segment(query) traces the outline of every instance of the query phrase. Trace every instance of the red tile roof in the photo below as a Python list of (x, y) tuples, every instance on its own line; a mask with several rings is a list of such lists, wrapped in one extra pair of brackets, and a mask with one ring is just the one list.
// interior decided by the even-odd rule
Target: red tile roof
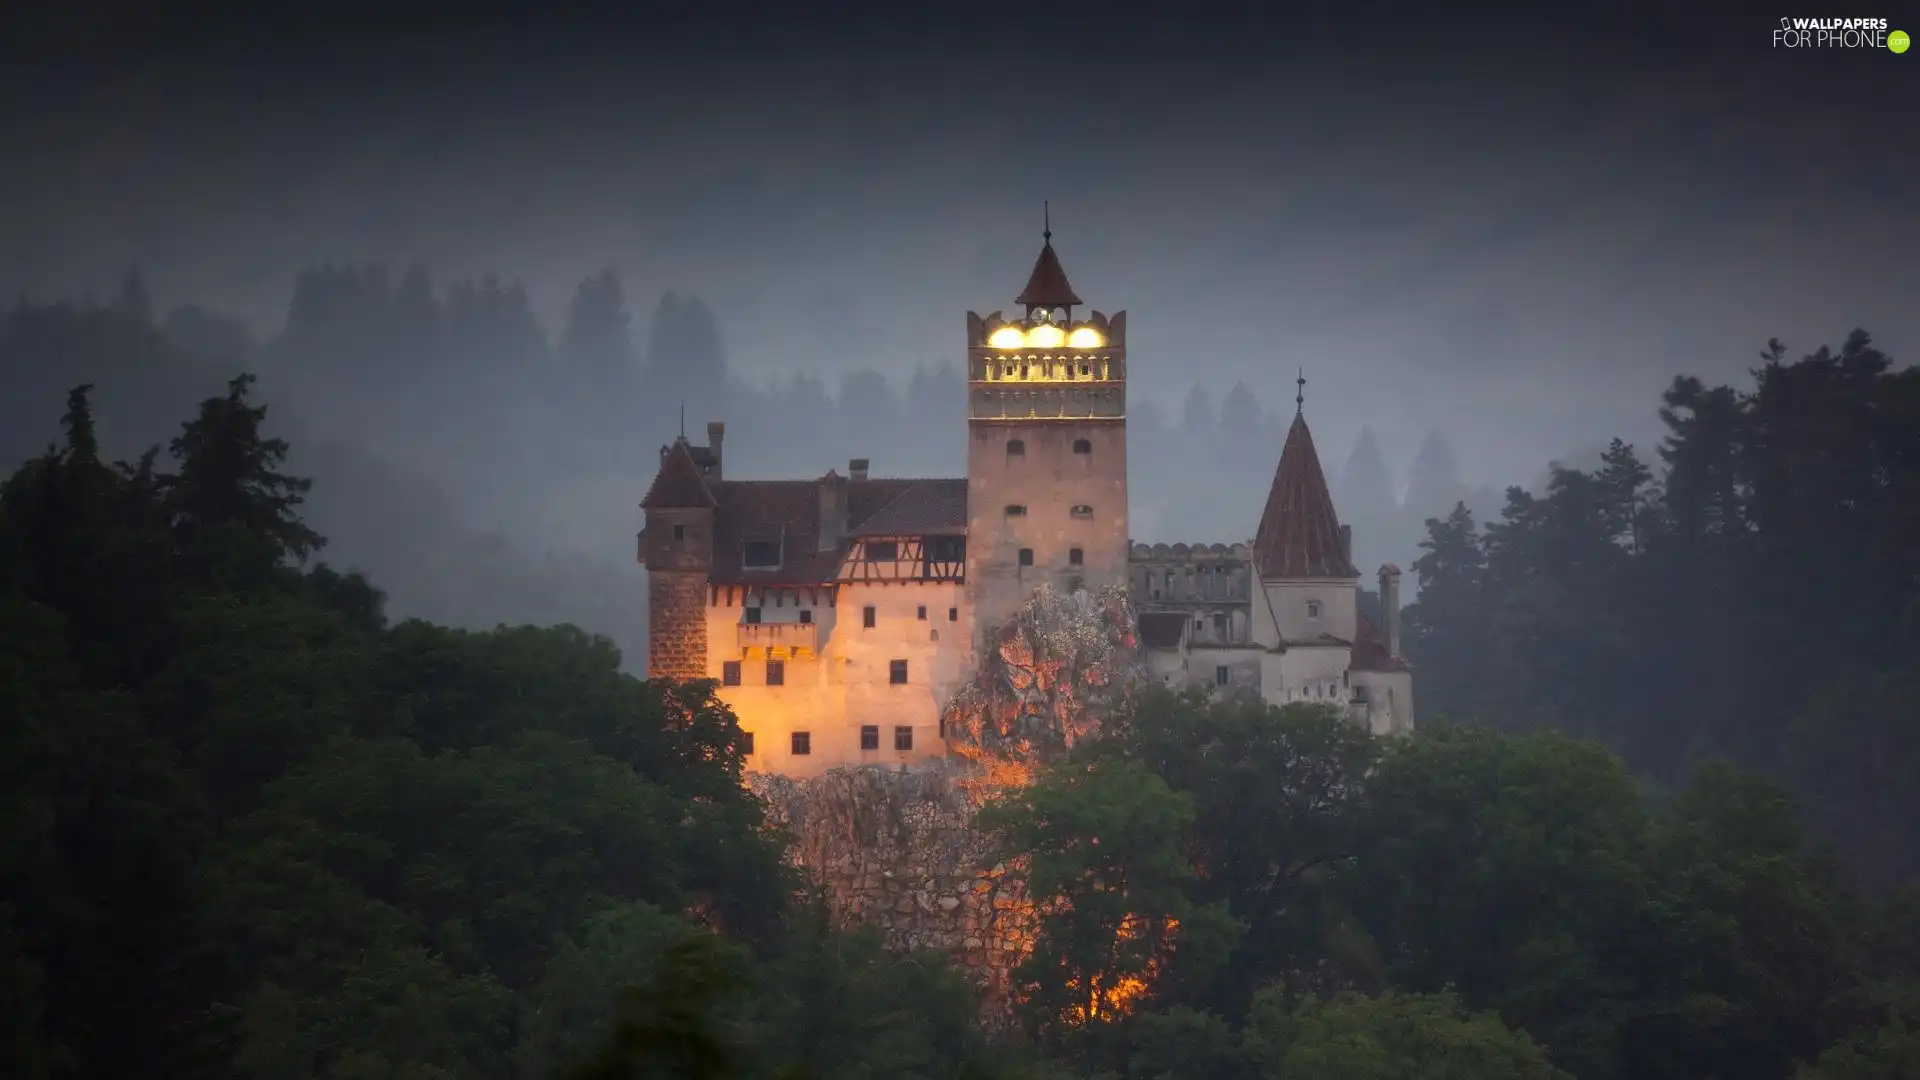
[(1387, 650), (1384, 636), (1365, 614), (1359, 614), (1356, 638), (1352, 647), (1352, 655), (1349, 666), (1352, 670), (1361, 671), (1389, 672), (1410, 670), (1404, 659), (1390, 655)]
[(716, 502), (686, 439), (682, 438), (676, 441), (663, 457), (660, 469), (640, 505), (644, 509), (669, 508), (712, 508)]
[[(835, 580), (849, 545), (844, 539), (830, 551), (820, 551), (820, 480), (718, 482), (711, 581), (716, 584), (822, 584)], [(873, 479), (846, 483), (848, 536), (964, 534), (966, 518), (966, 481), (954, 479)], [(778, 542), (783, 553), (780, 567), (748, 568), (742, 565), (745, 544), (750, 541)]]
[(1304, 417), (1297, 415), (1285, 440), (1277, 470), (1255, 538), (1253, 552), (1255, 563), (1263, 578), (1358, 578), (1358, 572), (1343, 549), (1339, 524), (1325, 477)]
[(1069, 283), (1059, 259), (1049, 241), (1044, 243), (1025, 287), (1015, 302), (1022, 305), (1050, 308), (1082, 305), (1081, 301)]
[(910, 486), (851, 530), (856, 536), (963, 535), (967, 528), (968, 500), (967, 480), (963, 479), (932, 479), (910, 482)]

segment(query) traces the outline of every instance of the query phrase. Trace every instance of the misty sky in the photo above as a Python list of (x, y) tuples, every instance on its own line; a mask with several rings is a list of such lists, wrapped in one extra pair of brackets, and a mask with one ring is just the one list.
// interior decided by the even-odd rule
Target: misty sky
[(525, 280), (553, 329), (579, 279), (610, 264), (624, 276), (639, 322), (665, 288), (703, 295), (719, 313), (735, 372), (755, 382), (794, 368), (830, 373), (960, 356), (964, 311), (1010, 308), (1038, 246), (1041, 200), (1051, 200), (1056, 243), (1077, 290), (1096, 309), (1129, 309), (1135, 382), (1173, 407), (1196, 376), (1221, 393), (1239, 379), (1282, 408), (1303, 365), (1325, 452), (1339, 459), (1360, 424), (1371, 424), (1396, 462), (1433, 426), (1447, 430), (1476, 479), (1525, 480), (1546, 458), (1615, 432), (1647, 438), (1657, 393), (1676, 371), (1734, 380), (1776, 334), (1797, 354), (1863, 324), (1901, 361), (1920, 358), (1920, 244), (1914, 140), (1920, 53), (1774, 51), (1772, 11), (1685, 25), (1655, 13), (1584, 25), (1458, 19), (1430, 25), (1354, 13), (1337, 22), (1104, 15), (1094, 20), (1005, 16), (917, 25), (900, 12), (822, 16), (807, 27), (762, 17), (666, 22), (565, 19), (326, 26), (315, 16), (189, 26), (161, 15), (96, 19), (82, 6), (13, 27), (0, 123), (0, 286), (39, 299), (109, 291), (126, 264), (139, 263), (163, 306), (192, 300), (274, 327), (298, 267), (316, 260), (421, 259), (441, 278), (490, 269)]

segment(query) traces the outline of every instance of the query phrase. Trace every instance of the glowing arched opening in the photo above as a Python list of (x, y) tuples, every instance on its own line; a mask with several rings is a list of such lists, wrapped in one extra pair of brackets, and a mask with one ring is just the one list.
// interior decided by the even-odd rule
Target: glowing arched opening
[(1090, 327), (1081, 327), (1073, 330), (1068, 336), (1067, 343), (1072, 348), (1096, 348), (1102, 346), (1104, 342), (1102, 335), (1096, 330)]
[(990, 334), (988, 341), (989, 346), (998, 349), (1020, 349), (1026, 342), (1026, 337), (1019, 328), (1012, 326), (1004, 326)]

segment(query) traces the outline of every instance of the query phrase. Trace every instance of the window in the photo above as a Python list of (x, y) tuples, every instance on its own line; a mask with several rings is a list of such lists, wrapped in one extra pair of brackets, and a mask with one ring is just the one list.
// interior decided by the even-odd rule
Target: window
[(1092, 448), (1090, 440), (1082, 438), (1074, 441), (1072, 445), (1072, 450), (1073, 454), (1087, 455), (1091, 454)]
[(1019, 439), (1010, 439), (1006, 445), (1006, 451), (1009, 456), (1020, 456), (1024, 454), (1026, 448), (1023, 440)]
[(926, 538), (926, 562), (958, 562), (965, 560), (965, 542), (963, 537), (953, 536), (935, 536)]
[(1203, 620), (1197, 618), (1195, 619), (1193, 628), (1196, 632), (1205, 630), (1205, 625)]
[(1010, 504), (1005, 507), (1005, 515), (1009, 517), (1021, 517), (1026, 515), (1027, 509), (1024, 505), (1018, 504)]
[(863, 627), (870, 629), (875, 627), (876, 623), (876, 608), (873, 606), (867, 606), (863, 608)]
[(791, 734), (790, 741), (791, 753), (796, 756), (806, 756), (811, 754), (810, 733), (805, 731), (796, 731)]
[(878, 750), (879, 746), (879, 729), (877, 725), (866, 725), (861, 727), (860, 742), (860, 749), (864, 751)]
[(685, 537), (685, 526), (680, 524), (674, 524), (672, 532), (673, 541), (683, 541)]
[(1083, 549), (1075, 547), (1069, 550), (1069, 564), (1076, 566), (1084, 565), (1084, 554)]
[(813, 623), (813, 611), (810, 609), (801, 609), (798, 614), (798, 621), (804, 625)]
[(762, 623), (762, 608), (759, 606), (750, 606), (743, 609), (743, 622), (747, 624), (756, 625)]
[(1093, 508), (1089, 505), (1081, 504), (1073, 507), (1071, 511), (1072, 517), (1085, 519), (1093, 517)]
[(784, 686), (784, 660), (766, 660), (765, 681), (766, 686)]
[(948, 616), (949, 622), (957, 622), (958, 612), (957, 606), (953, 608), (949, 608)]
[(870, 562), (889, 562), (896, 561), (898, 557), (898, 545), (896, 541), (867, 541), (864, 546), (865, 559)]
[(742, 737), (742, 751), (743, 755), (752, 755), (754, 752), (754, 733), (750, 732), (743, 732)]
[(1316, 619), (1321, 617), (1321, 603), (1318, 601), (1308, 601), (1306, 604), (1306, 614), (1309, 619)]
[(1066, 585), (1069, 593), (1081, 591), (1084, 587), (1084, 581), (1082, 577), (1076, 575), (1067, 579)]
[(1223, 665), (1216, 667), (1215, 676), (1215, 682), (1216, 686), (1224, 687), (1229, 685), (1230, 681), (1230, 670), (1228, 666)]
[(1021, 548), (1018, 553), (1018, 565), (1022, 567), (1027, 567), (1033, 565), (1034, 558), (1032, 549), (1028, 548)]
[(723, 665), (722, 680), (724, 686), (741, 686), (741, 663), (737, 661), (725, 661)]
[(913, 730), (911, 726), (900, 725), (894, 728), (894, 750), (899, 751), (911, 751), (913, 747)]
[(904, 659), (890, 660), (890, 685), (903, 685), (908, 683), (908, 661)]
[(749, 541), (743, 545), (742, 568), (756, 569), (776, 568), (780, 566), (781, 560), (780, 544), (776, 541)]
[(925, 621), (928, 617), (928, 610), (926, 606), (922, 605), (917, 608), (917, 620)]
[(1223, 614), (1214, 614), (1213, 619), (1214, 632), (1217, 639), (1224, 641), (1228, 638), (1228, 617)]

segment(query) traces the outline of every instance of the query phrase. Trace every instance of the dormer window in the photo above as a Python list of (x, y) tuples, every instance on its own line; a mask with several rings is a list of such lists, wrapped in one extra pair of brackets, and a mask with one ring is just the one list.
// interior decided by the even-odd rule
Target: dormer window
[(781, 544), (776, 541), (748, 541), (743, 546), (742, 567), (746, 569), (775, 569), (781, 566)]
[(1306, 614), (1308, 619), (1320, 619), (1322, 612), (1322, 604), (1318, 601), (1307, 601), (1306, 606)]

